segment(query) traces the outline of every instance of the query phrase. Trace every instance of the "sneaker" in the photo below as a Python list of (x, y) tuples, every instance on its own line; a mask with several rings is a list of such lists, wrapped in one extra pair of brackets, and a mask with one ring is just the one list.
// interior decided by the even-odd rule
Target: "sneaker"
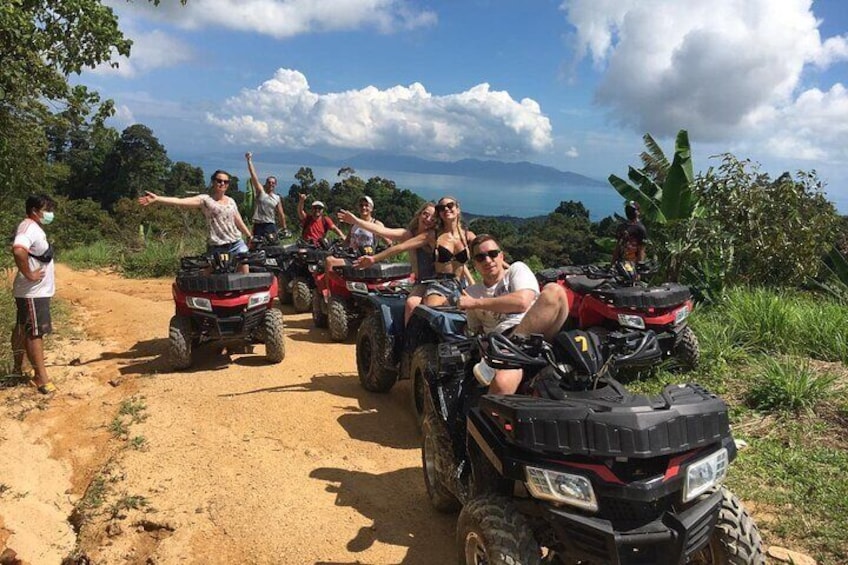
[(484, 386), (489, 386), (495, 376), (496, 371), (485, 362), (485, 360), (482, 360), (473, 366), (472, 370), (475, 377), (480, 384)]

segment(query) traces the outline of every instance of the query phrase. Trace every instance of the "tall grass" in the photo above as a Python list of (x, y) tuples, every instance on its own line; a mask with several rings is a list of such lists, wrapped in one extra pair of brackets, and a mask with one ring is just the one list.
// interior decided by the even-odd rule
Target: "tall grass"
[(765, 358), (760, 366), (748, 395), (748, 402), (755, 408), (760, 410), (793, 412), (810, 411), (820, 402), (834, 395), (834, 384), (837, 377), (831, 373), (821, 373), (814, 370), (808, 360), (791, 358), (784, 360)]
[(64, 251), (59, 255), (58, 260), (68, 264), (75, 268), (94, 268), (114, 266), (118, 265), (121, 260), (121, 250), (117, 245), (103, 241), (99, 241), (88, 245)]
[(737, 347), (752, 351), (808, 356), (819, 360), (848, 362), (848, 311), (836, 301), (828, 298), (797, 292), (768, 290), (762, 288), (752, 289), (736, 288), (729, 291), (726, 299), (710, 315), (726, 325), (727, 340)]
[(12, 282), (15, 270), (11, 268), (0, 269), (0, 320), (4, 320), (0, 341), (0, 377), (7, 375), (12, 371), (13, 362), (12, 351), (10, 340), (11, 331), (15, 323), (16, 315), (15, 303), (12, 291)]
[(125, 275), (132, 278), (172, 277), (177, 273), (181, 257), (201, 253), (205, 248), (203, 244), (187, 243), (181, 240), (177, 242), (160, 242), (154, 241), (148, 242), (146, 246), (137, 252), (125, 254), (121, 266)]

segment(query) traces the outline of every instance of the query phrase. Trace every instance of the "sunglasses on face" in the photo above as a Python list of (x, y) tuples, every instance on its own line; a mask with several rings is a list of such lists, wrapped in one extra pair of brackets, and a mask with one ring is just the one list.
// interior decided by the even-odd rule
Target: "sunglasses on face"
[(217, 184), (229, 185), (230, 181), (229, 179), (225, 179), (215, 178), (214, 181)]
[(452, 210), (456, 207), (456, 203), (454, 202), (448, 202), (443, 204), (439, 204), (435, 206), (436, 211), (439, 213), (443, 212), (445, 210)]
[(495, 250), (490, 250), (486, 252), (481, 252), (473, 255), (474, 260), (478, 262), (483, 262), (487, 257), (494, 260), (500, 255), (501, 251), (500, 249), (493, 249)]
[(312, 209), (313, 211), (318, 210), (323, 210), (323, 208), (319, 206), (313, 206)]

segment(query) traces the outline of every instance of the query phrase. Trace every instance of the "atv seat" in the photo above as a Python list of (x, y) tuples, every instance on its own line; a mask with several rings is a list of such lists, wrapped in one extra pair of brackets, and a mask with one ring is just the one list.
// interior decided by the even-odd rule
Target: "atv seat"
[(364, 269), (358, 269), (350, 265), (339, 266), (334, 268), (341, 276), (347, 280), (367, 281), (368, 280), (386, 280), (406, 278), (412, 274), (412, 269), (410, 263), (378, 263)]
[(274, 275), (266, 272), (248, 274), (234, 273), (204, 275), (192, 274), (181, 274), (177, 276), (176, 284), (183, 292), (220, 292), (260, 290), (271, 288), (274, 280)]
[(566, 285), (576, 292), (583, 294), (589, 293), (595, 290), (599, 287), (609, 282), (609, 279), (600, 279), (590, 278), (584, 275), (580, 275), (576, 276), (572, 276), (565, 279)]

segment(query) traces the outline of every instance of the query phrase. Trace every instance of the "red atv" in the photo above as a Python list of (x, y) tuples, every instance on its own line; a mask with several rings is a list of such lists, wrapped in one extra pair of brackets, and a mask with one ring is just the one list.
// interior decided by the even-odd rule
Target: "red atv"
[[(313, 273), (316, 287), (313, 300), (313, 321), (315, 326), (320, 328), (327, 327), (332, 340), (341, 342), (347, 340), (351, 331), (374, 307), (368, 298), (370, 294), (399, 291), (409, 286), (414, 280), (410, 263), (378, 263), (364, 269), (358, 269), (349, 264), (335, 267), (326, 275), (323, 271)], [(341, 247), (341, 242), (335, 242), (331, 246), (332, 256), (353, 260), (366, 252), (373, 255), (373, 250), (354, 250)]]
[(652, 272), (652, 267), (645, 263), (618, 262), (607, 268), (595, 265), (569, 266), (545, 270), (537, 274), (540, 286), (554, 282), (564, 287), (568, 296), (570, 314), (565, 329), (605, 328), (609, 330), (624, 328), (643, 330), (652, 330), (656, 333), (665, 358), (673, 358), (678, 366), (686, 370), (694, 369), (697, 365), (700, 354), (697, 337), (687, 323), (687, 319), (693, 308), (690, 289), (686, 286), (675, 283), (665, 283), (654, 287), (639, 280)]
[[(262, 250), (244, 254), (215, 253), (181, 259), (180, 270), (172, 287), (176, 310), (169, 327), (169, 355), (175, 369), (186, 369), (192, 364), (192, 348), (207, 342), (218, 342), (225, 346), (234, 343), (242, 346), (254, 343), (265, 343), (267, 361), (274, 363), (280, 363), (285, 356), (283, 315), (279, 309), (272, 307), (278, 292), (277, 279), (274, 274), (264, 270), (265, 254)], [(246, 274), (237, 273), (237, 266), (247, 263), (253, 272)]]

